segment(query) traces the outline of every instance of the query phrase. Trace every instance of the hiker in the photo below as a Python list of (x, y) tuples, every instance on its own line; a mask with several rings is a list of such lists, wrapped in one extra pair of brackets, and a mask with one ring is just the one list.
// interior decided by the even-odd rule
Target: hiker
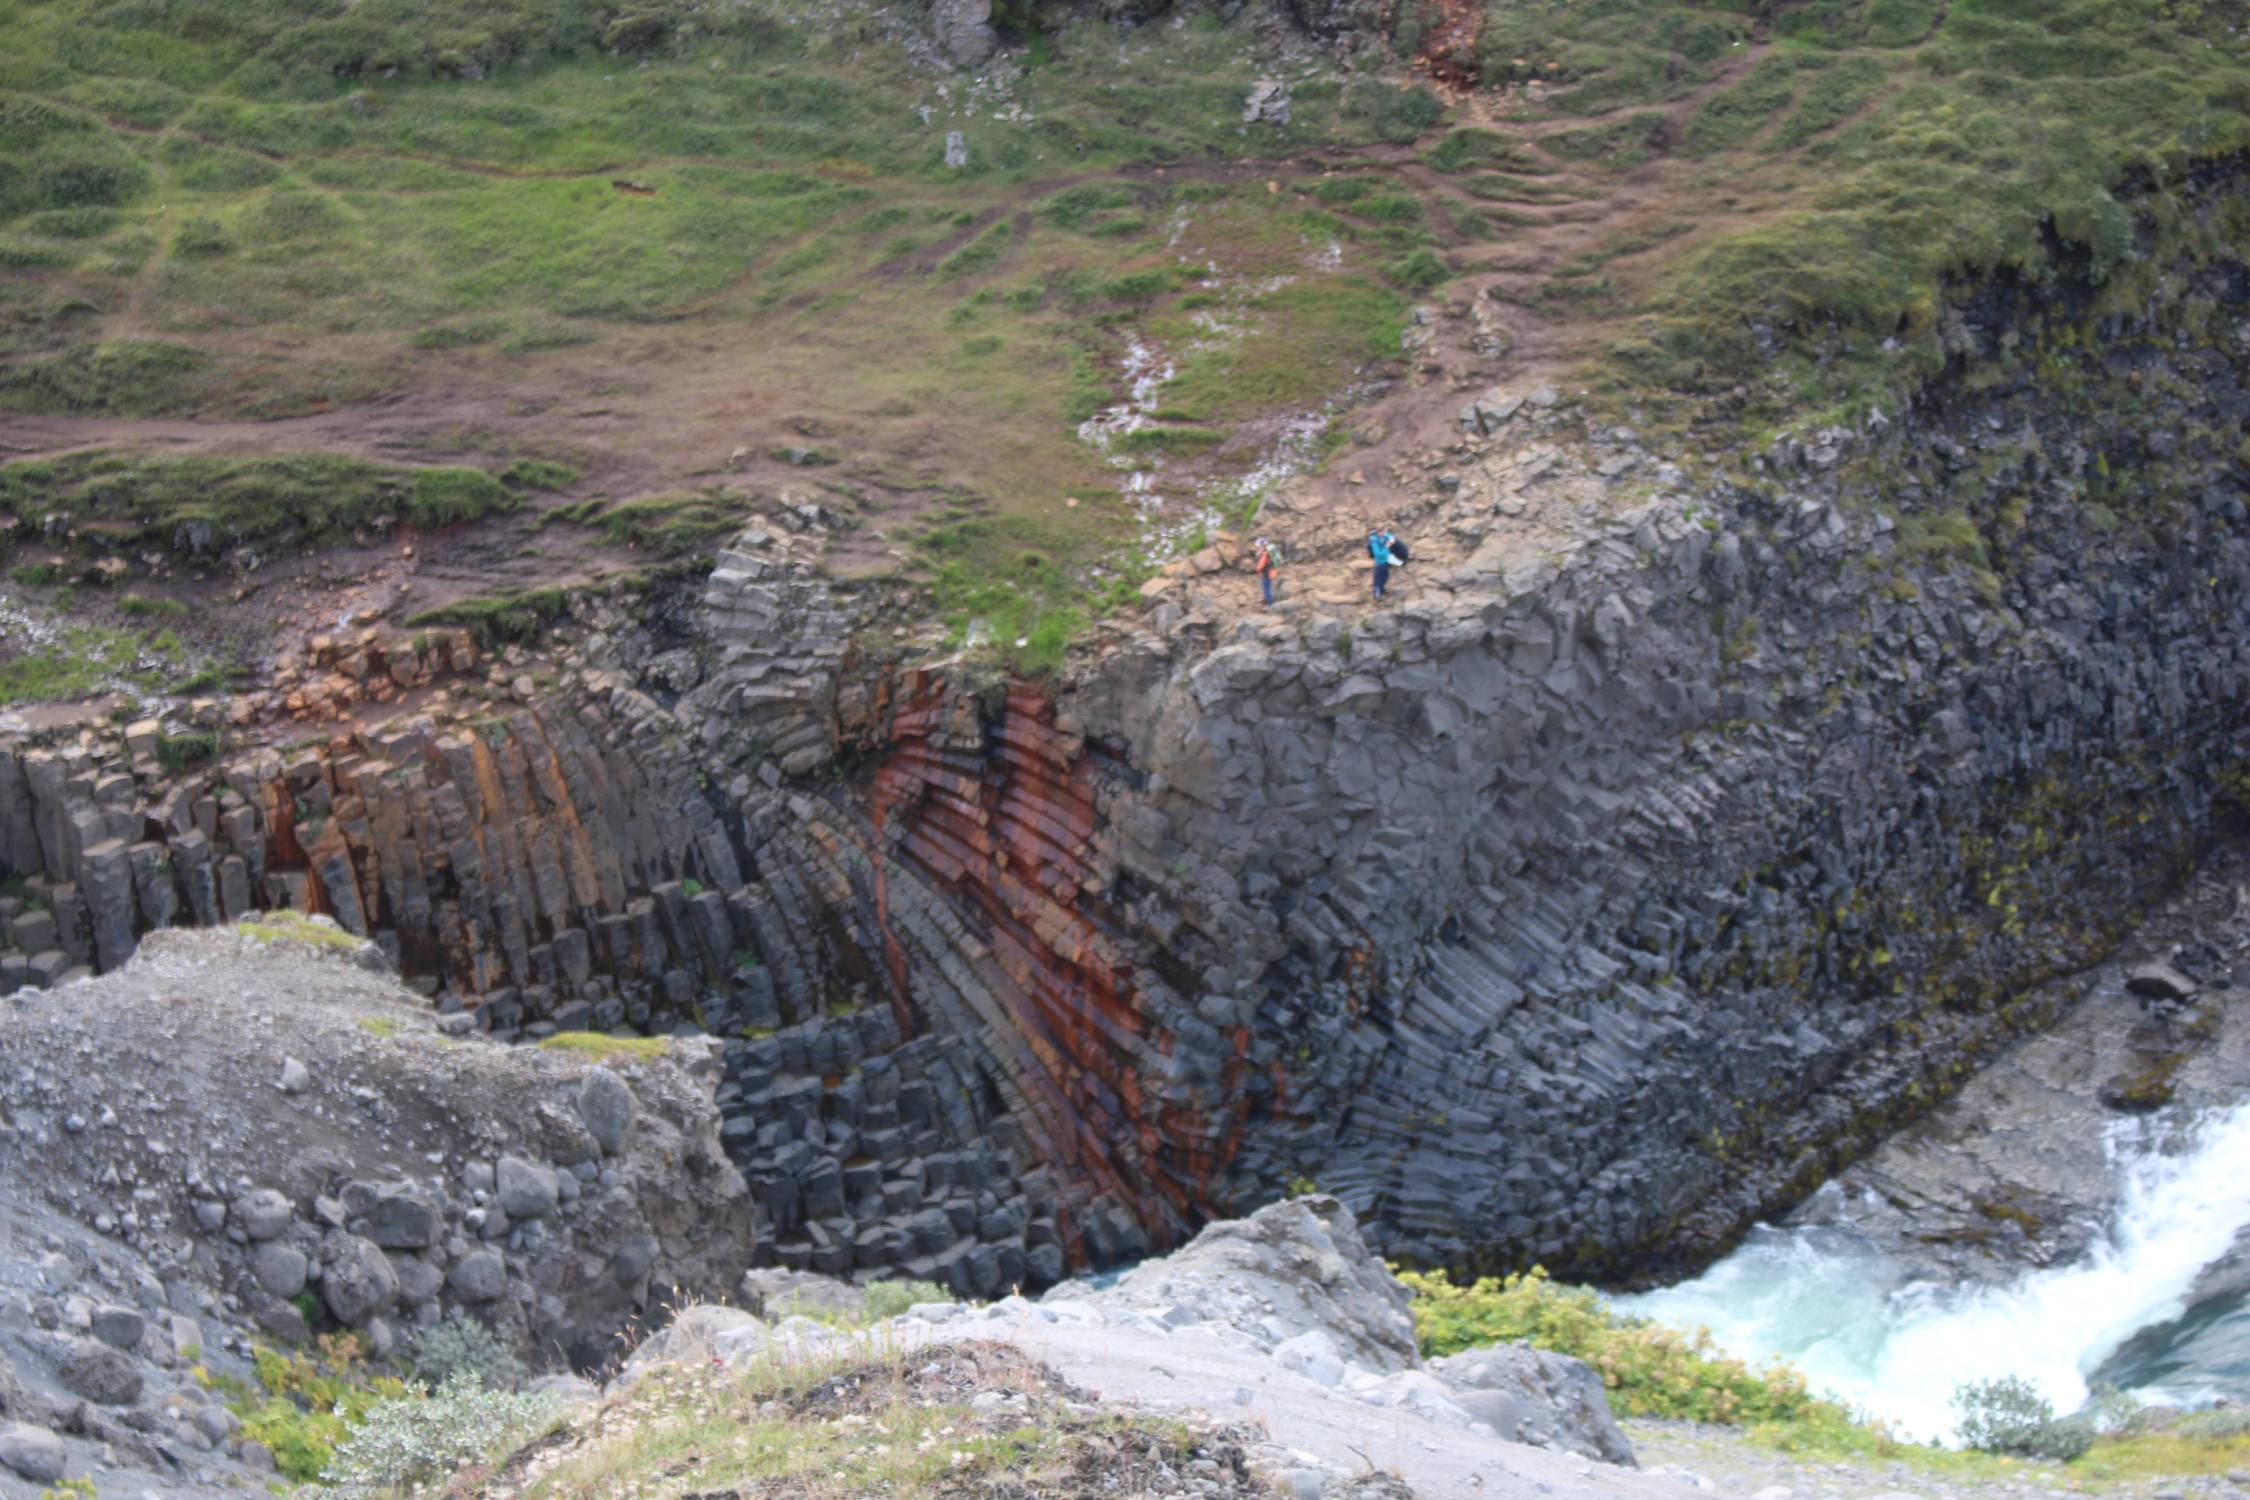
[(1379, 600), (1385, 598), (1391, 567), (1404, 560), (1395, 553), (1396, 536), (1388, 531), (1377, 529), (1369, 533), (1368, 546), (1373, 565), (1372, 592), (1374, 599)]
[(1261, 584), (1264, 604), (1268, 607), (1274, 606), (1276, 595), (1276, 561), (1269, 543), (1262, 537), (1254, 540), (1253, 547), (1252, 566)]

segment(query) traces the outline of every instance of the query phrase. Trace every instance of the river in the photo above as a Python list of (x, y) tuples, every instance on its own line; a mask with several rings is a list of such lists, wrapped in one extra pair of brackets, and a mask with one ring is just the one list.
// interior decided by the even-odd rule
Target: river
[(1756, 1360), (1784, 1357), (1807, 1373), (1814, 1386), (1918, 1439), (1942, 1439), (1952, 1431), (1951, 1396), (1962, 1382), (2010, 1374), (2030, 1380), (2065, 1414), (2084, 1405), (2098, 1384), (2110, 1384), (2147, 1402), (2187, 1405), (2250, 1401), (2250, 1295), (2237, 1288), (2190, 1301), (2202, 1273), (2222, 1261), (2250, 1219), (2250, 1102), (2222, 1109), (2172, 1111), (2110, 1124), (2104, 1143), (2115, 1186), (2113, 1205), (2088, 1250), (2067, 1264), (2034, 1269), (1991, 1286), (1948, 1284), (1912, 1274), (1851, 1223), (1853, 1203), (1830, 1203), (1826, 1224), (1756, 1229), (1738, 1250), (1692, 1281), (1646, 1294), (1613, 1298), (1619, 1310), (1678, 1327), (1706, 1326), (1723, 1350)]

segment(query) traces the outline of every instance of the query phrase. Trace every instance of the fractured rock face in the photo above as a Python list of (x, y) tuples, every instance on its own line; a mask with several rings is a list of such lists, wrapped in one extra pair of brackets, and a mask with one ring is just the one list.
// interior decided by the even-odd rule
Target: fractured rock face
[(940, 48), (947, 60), (957, 67), (976, 68), (988, 61), (998, 48), (998, 36), (991, 24), (991, 0), (930, 0), (931, 25)]

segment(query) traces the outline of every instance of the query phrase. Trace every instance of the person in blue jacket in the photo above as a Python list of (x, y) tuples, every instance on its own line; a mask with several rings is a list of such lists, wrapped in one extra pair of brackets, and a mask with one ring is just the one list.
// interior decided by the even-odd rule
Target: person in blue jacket
[(1396, 537), (1388, 531), (1377, 529), (1369, 533), (1368, 546), (1373, 565), (1372, 582), (1373, 599), (1380, 600), (1385, 597), (1391, 568), (1396, 560), (1391, 549)]

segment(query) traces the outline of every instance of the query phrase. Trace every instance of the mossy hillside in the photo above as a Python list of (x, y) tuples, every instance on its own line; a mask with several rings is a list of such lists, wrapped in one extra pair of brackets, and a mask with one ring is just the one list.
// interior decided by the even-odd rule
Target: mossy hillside
[[(87, 548), (164, 550), (179, 546), (217, 550), (244, 543), (303, 545), (332, 541), (379, 523), (425, 530), (461, 524), (516, 510), (523, 502), (516, 491), (482, 470), (463, 467), (410, 468), (318, 453), (243, 456), (215, 454), (162, 458), (96, 451), (0, 466), (0, 514), (14, 515), (29, 534), (76, 540)], [(66, 525), (60, 533), (46, 522), (58, 515)]]
[[(1275, 404), (1317, 406), (1396, 351), (1408, 296), (1444, 275), (1417, 204), (1392, 192), (1361, 209), (1211, 170), (1242, 156), (1409, 140), (1438, 117), (1437, 100), (1411, 80), (1318, 68), (1293, 84), (1292, 123), (1245, 134), (1238, 113), (1253, 23), (1198, 13), (1119, 48), (1102, 25), (1054, 15), (1004, 121), (947, 114), (953, 80), (916, 71), (896, 44), (783, 3), (679, 19), (621, 54), (601, 15), (553, 0), (462, 7), (388, 4), (321, 19), (270, 0), (219, 9), (99, 11), (84, 0), (0, 0), (15, 50), (0, 72), (29, 165), (107, 151), (119, 166), (91, 203), (65, 204), (45, 188), (0, 199), (0, 239), (34, 267), (0, 305), (0, 408), (93, 416), (278, 415), (343, 405), (450, 369), (512, 384), (545, 380), (547, 368), (698, 371), (686, 403), (745, 380), (789, 392), (841, 436), (816, 440), (844, 481), (969, 497), (981, 526), (937, 549), (910, 533), (882, 538), (921, 557), (934, 587), (952, 566), (1011, 583), (1000, 612), (1075, 630), (1133, 562), (1135, 526), (1108, 462), (1072, 429), (1119, 394), (1126, 337), (1149, 323), (1211, 347), (1181, 385), (1216, 426)], [(608, 541), (666, 558), (709, 550), (742, 507), (690, 484), (577, 509)], [(1190, 432), (1148, 439), (1168, 465), (1243, 470), (1261, 455)], [(969, 165), (942, 163), (950, 123), (968, 127)], [(1021, 556), (1047, 563), (1034, 598), (1013, 587)], [(488, 612), (503, 631), (540, 613), (511, 599)], [(1192, 325), (1199, 311), (1227, 320), (1217, 340)]]
[(1597, 7), (1539, 5), (1491, 15), (1483, 37), (1485, 62), (1505, 75), (1513, 58), (1563, 86), (1554, 98), (1558, 114), (1610, 112), (1601, 122), (1551, 139), (1558, 151), (1621, 171), (1663, 154), (1680, 190), (1708, 194), (1708, 228), (1618, 291), (1605, 310), (1637, 320), (1616, 343), (1613, 383), (1628, 395), (1745, 384), (1757, 406), (1777, 412), (1862, 391), (1890, 401), (1941, 362), (1935, 334), (1941, 286), (1950, 276), (2006, 269), (2044, 277), (2056, 269), (2049, 232), (2086, 249), (2099, 276), (2129, 265), (2127, 214), (2118, 193), (2135, 177), (2174, 178), (2189, 164), (2250, 146), (2250, 65), (2241, 35), (2163, 0), (1969, 0), (1815, 0), (1774, 14), (1768, 53), (1689, 109), (1676, 131), (1656, 107), (1686, 98), (1750, 39), (1749, 19), (1642, 0), (1615, 0)]

